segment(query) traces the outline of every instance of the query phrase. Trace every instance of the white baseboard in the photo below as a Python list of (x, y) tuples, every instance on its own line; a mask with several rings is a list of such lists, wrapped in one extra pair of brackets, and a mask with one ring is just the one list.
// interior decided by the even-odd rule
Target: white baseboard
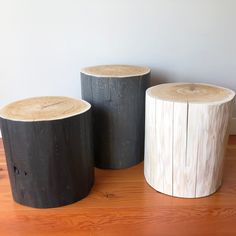
[[(236, 135), (236, 117), (233, 117), (230, 123), (230, 134), (232, 135)], [(0, 129), (0, 138), (2, 138), (1, 131)]]

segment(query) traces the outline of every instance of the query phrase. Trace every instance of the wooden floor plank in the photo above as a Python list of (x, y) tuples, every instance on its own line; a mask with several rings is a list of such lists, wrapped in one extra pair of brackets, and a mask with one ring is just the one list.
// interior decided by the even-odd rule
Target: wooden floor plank
[(229, 141), (226, 153), (226, 159), (223, 184), (218, 192), (208, 197), (197, 199), (185, 199), (170, 197), (157, 192), (153, 189), (145, 182), (143, 174), (143, 163), (128, 169), (120, 170), (106, 170), (96, 169), (96, 179), (95, 184), (89, 196), (81, 201), (64, 207), (43, 210), (22, 206), (14, 202), (12, 199), (2, 143), (0, 142), (0, 235), (92, 235), (191, 235), (226, 235), (232, 236), (236, 234), (236, 136), (232, 136)]

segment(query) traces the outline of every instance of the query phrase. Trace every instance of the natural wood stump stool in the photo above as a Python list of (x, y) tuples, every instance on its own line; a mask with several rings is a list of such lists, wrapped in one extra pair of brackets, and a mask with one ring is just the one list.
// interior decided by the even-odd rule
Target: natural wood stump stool
[(109, 168), (116, 169), (129, 167), (138, 163), (143, 160), (144, 150), (144, 127), (145, 105), (145, 92), (150, 74), (150, 69), (143, 67), (120, 65), (109, 65), (105, 66), (99, 66), (84, 68), (81, 73), (82, 97), (92, 104), (93, 114), (94, 130), (95, 160), (96, 166), (102, 168)]
[(149, 88), (146, 93), (146, 104), (145, 159), (144, 166), (145, 177), (148, 183), (155, 189), (160, 192), (170, 195), (179, 197), (192, 198), (207, 196), (215, 192), (221, 184), (225, 145), (226, 145), (228, 137), (228, 125), (231, 113), (232, 102), (236, 93), (228, 89), (211, 85), (202, 84), (172, 83), (168, 83)]
[(29, 206), (39, 208), (45, 208), (61, 206), (75, 202), (87, 196), (93, 184), (94, 175), (91, 131), (90, 104), (82, 100), (77, 100), (65, 97), (35, 97), (11, 103), (0, 110), (1, 124), (2, 134), (11, 186), (14, 200), (19, 203)]

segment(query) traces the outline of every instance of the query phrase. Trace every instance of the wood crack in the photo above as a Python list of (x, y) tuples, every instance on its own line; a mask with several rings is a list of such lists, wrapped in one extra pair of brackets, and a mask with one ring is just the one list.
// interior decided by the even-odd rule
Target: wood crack
[(187, 100), (187, 110), (186, 125), (186, 133), (185, 148), (186, 146), (185, 153), (185, 166), (188, 166), (188, 133), (189, 129), (188, 131), (189, 127), (189, 104)]
[(58, 101), (60, 102), (53, 103), (46, 105), (41, 106), (41, 109), (43, 109), (54, 106), (64, 103), (64, 101)]

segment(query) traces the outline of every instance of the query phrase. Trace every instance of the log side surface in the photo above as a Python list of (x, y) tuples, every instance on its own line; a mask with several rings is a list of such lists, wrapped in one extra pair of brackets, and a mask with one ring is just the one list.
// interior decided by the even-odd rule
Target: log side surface
[(92, 104), (95, 154), (95, 162), (97, 167), (116, 169), (129, 167), (138, 163), (143, 160), (144, 152), (144, 128), (145, 106), (145, 93), (150, 75), (150, 69), (143, 67), (116, 65), (100, 66), (85, 68), (81, 70), (81, 79), (82, 97), (84, 99)]
[(207, 196), (213, 193), (220, 187), (222, 180), (224, 157), (224, 152), (228, 137), (229, 120), (231, 116), (232, 106), (235, 94), (232, 90), (207, 84), (167, 83), (149, 88), (146, 93), (146, 108), (145, 151), (145, 166), (144, 171), (147, 182), (158, 191), (170, 195), (180, 197), (191, 198)]
[(94, 179), (93, 156), (90, 104), (85, 101), (62, 97), (37, 97), (23, 100), (10, 104), (1, 109), (0, 114), (2, 134), (12, 192), (14, 200), (19, 203), (28, 206), (39, 208), (57, 207), (69, 204), (79, 200), (87, 196), (93, 184)]

